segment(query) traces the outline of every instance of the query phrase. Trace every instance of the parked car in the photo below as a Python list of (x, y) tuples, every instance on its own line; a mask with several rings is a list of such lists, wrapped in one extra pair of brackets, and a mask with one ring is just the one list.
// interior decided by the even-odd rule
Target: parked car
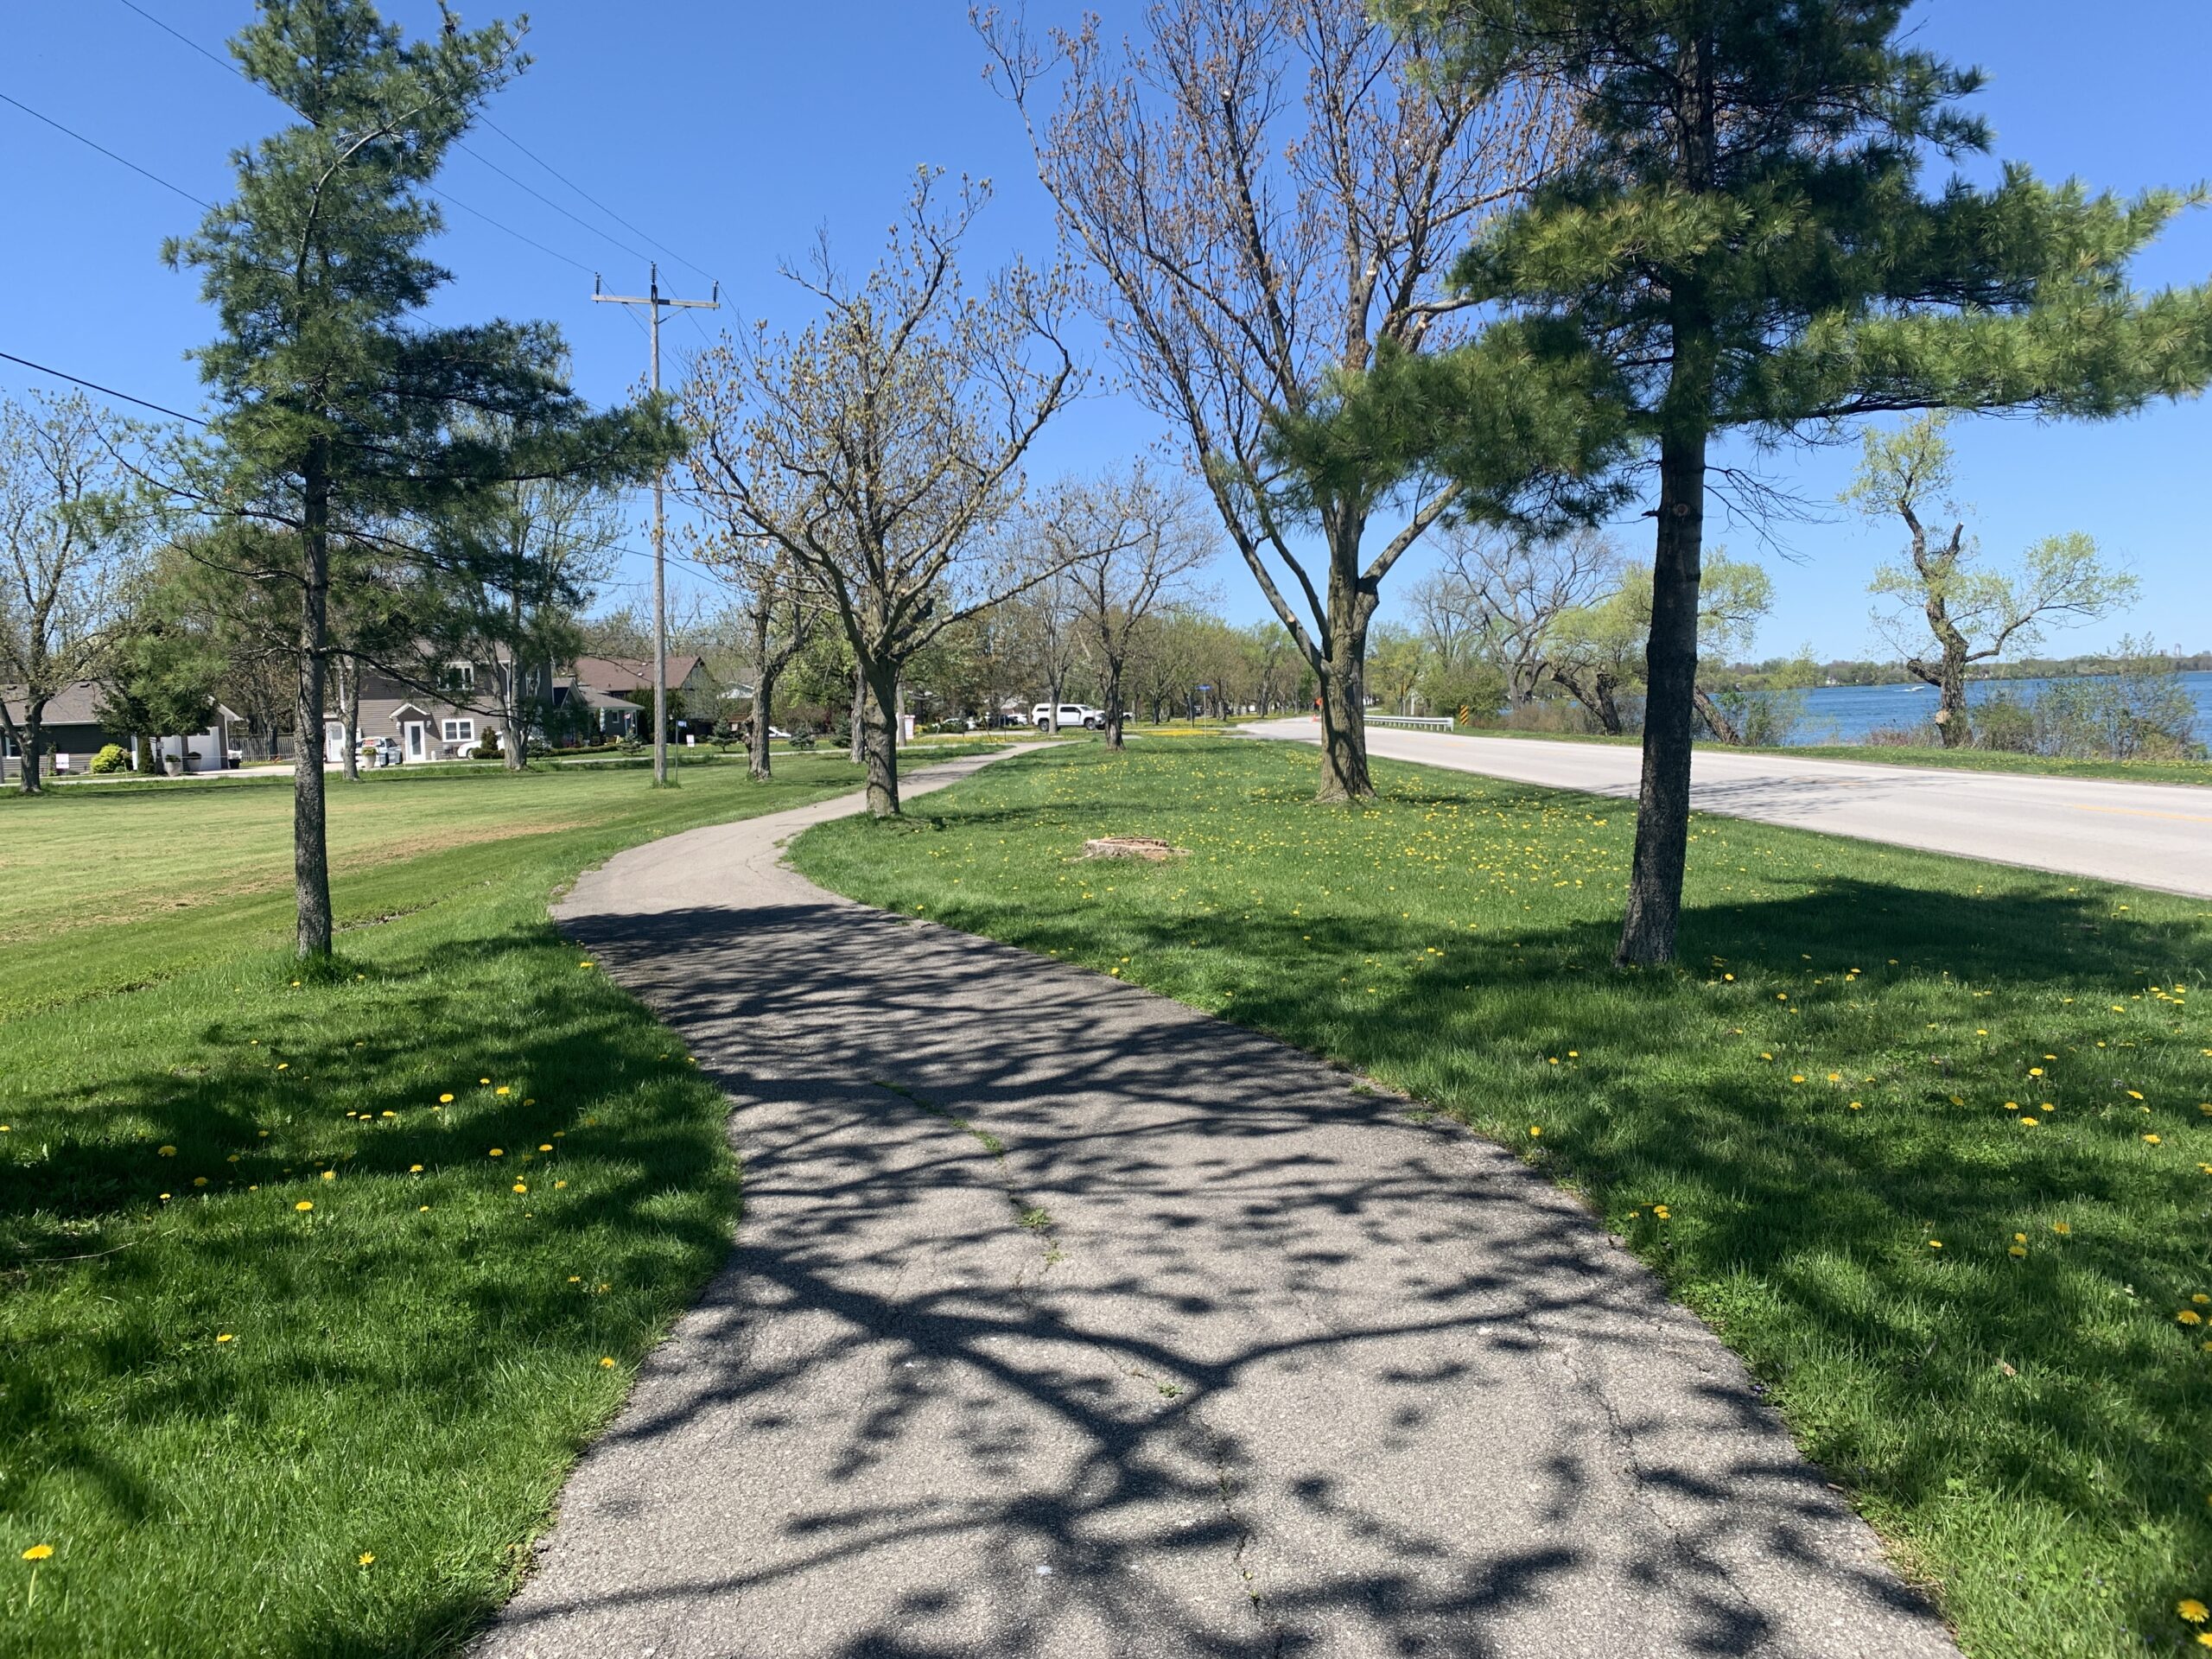
[(1103, 728), (1105, 719), (1103, 712), (1087, 705), (1067, 703), (1058, 705), (1057, 722), (1053, 720), (1054, 707), (1048, 703), (1038, 703), (1031, 712), (1032, 723), (1039, 729), (1046, 729), (1056, 723), (1060, 729), (1077, 728), (1096, 730)]
[(361, 741), (359, 752), (361, 762), (370, 767), (395, 766), (403, 764), (404, 753), (397, 740), (388, 736), (372, 736)]

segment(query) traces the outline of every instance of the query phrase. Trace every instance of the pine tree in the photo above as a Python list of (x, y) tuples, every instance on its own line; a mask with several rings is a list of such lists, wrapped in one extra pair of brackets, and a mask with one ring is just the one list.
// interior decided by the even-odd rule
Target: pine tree
[(449, 275), (423, 251), (442, 222), (424, 189), (486, 99), (526, 66), (516, 32), (499, 22), (466, 32), (449, 11), (438, 37), (410, 44), (365, 0), (260, 0), (257, 18), (231, 43), (243, 73), (296, 112), (299, 120), (236, 156), (237, 194), (163, 252), (172, 265), (197, 270), (222, 332), (197, 358), (219, 408), (206, 443), (181, 459), (175, 486), (217, 524), (257, 523), (282, 532), (271, 537), (215, 537), (213, 544), (258, 548), (252, 579), (289, 593), (295, 610), (295, 861), (300, 956), (327, 957), (332, 935), (321, 756), (333, 594), (401, 558), (434, 568), (432, 527), (500, 481), (558, 475), (618, 481), (642, 476), (677, 445), (660, 409), (645, 404), (591, 416), (564, 383), (558, 333), (544, 323), (429, 327), (419, 315)]
[(2101, 418), (2201, 391), (2212, 375), (2212, 288), (2136, 295), (2125, 276), (2129, 259), (2195, 196), (2152, 190), (2129, 200), (2040, 182), (2016, 166), (1986, 190), (1955, 178), (1933, 194), (1921, 188), (1923, 162), (1986, 151), (1987, 128), (1961, 107), (1982, 77), (1899, 42), (1902, 0), (1391, 0), (1394, 23), (1441, 44), (1474, 88), (1545, 78), (1580, 91), (1586, 143), (1573, 163), (1467, 248), (1452, 272), (1461, 297), (1511, 315), (1463, 352), (1472, 359), (1537, 348), (1581, 367), (1593, 418), (1625, 423), (1645, 477), (1656, 472), (1656, 540), (1642, 786), (1633, 871), (1618, 961), (1651, 964), (1674, 955), (1686, 852), (1703, 528), (1713, 439), (1737, 431), (1762, 442), (1832, 435), (1854, 416), (1938, 407)]

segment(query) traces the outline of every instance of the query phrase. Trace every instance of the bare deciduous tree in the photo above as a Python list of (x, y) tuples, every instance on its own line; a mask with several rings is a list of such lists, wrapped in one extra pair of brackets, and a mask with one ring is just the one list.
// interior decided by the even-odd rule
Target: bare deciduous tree
[(990, 193), (965, 181), (947, 200), (938, 172), (924, 170), (881, 260), (857, 283), (840, 273), (824, 245), (804, 270), (785, 270), (822, 303), (823, 315), (795, 337), (758, 331), (741, 346), (728, 340), (700, 359), (682, 399), (694, 442), (690, 464), (695, 489), (718, 499), (721, 513), (786, 552), (820, 594), (850, 643), (868, 706), (864, 738), (870, 810), (880, 817), (899, 812), (896, 710), (905, 663), (953, 623), (1020, 594), (1052, 572), (1023, 541), (1002, 533), (1022, 494), (1021, 462), (1043, 425), (1078, 392), (1083, 376), (1061, 335), (1066, 284), (1015, 261), (970, 293), (958, 271), (959, 247)]
[[(1426, 44), (1385, 31), (1353, 0), (1162, 0), (1147, 10), (1144, 43), (1111, 53), (1095, 19), (1039, 42), (995, 9), (975, 14), (998, 83), (1027, 122), (1039, 176), (1059, 207), (1065, 238), (1098, 274), (1090, 300), (1138, 396), (1180, 429), (1235, 543), (1320, 683), (1325, 739), (1323, 799), (1371, 795), (1363, 715), (1365, 642), (1382, 582), (1400, 558), (1453, 505), (1463, 486), (1421, 475), (1380, 499), (1362, 486), (1304, 492), (1269, 454), (1270, 426), (1277, 414), (1304, 415), (1326, 397), (1333, 373), (1366, 368), (1382, 348), (1415, 353), (1456, 336), (1460, 302), (1445, 286), (1446, 266), (1485, 215), (1515, 200), (1552, 164), (1567, 127), (1563, 101), (1537, 88), (1476, 97), (1458, 78), (1429, 74)], [(1040, 108), (1044, 81), (1062, 69), (1057, 110)], [(1294, 528), (1306, 520), (1319, 525), (1318, 549)]]
[(1427, 607), (1448, 615), (1475, 638), (1504, 677), (1509, 705), (1518, 709), (1533, 700), (1553, 674), (1560, 622), (1569, 614), (1598, 605), (1620, 587), (1624, 561), (1610, 542), (1595, 531), (1585, 531), (1558, 537), (1538, 538), (1488, 526), (1452, 529), (1444, 537), (1445, 562), (1424, 597)]
[(130, 476), (111, 447), (112, 422), (79, 393), (56, 397), (36, 395), (29, 406), (0, 400), (0, 725), (21, 760), (20, 788), (25, 795), (41, 792), (44, 751), (43, 716), (47, 705), (70, 685), (95, 677), (112, 632), (127, 616), (141, 547), (135, 520), (124, 507)]
[(1157, 610), (1186, 598), (1189, 578), (1211, 557), (1213, 545), (1187, 490), (1160, 481), (1140, 461), (1122, 474), (1109, 474), (1071, 488), (1063, 506), (1064, 521), (1078, 527), (1090, 549), (1072, 563), (1065, 580), (1075, 595), (1087, 644), (1096, 655), (1103, 686), (1107, 747), (1122, 748), (1128, 669), (1141, 631)]

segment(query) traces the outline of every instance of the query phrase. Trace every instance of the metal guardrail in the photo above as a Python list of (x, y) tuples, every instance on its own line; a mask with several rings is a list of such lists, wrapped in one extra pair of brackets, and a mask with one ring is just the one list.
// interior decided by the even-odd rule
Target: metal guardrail
[(1437, 716), (1404, 716), (1369, 714), (1366, 718), (1366, 724), (1435, 730), (1452, 730), (1456, 723), (1451, 718)]

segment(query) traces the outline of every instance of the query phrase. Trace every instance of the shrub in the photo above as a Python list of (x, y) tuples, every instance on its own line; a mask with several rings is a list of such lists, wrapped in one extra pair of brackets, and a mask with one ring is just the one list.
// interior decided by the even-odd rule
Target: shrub
[(486, 726), (482, 733), (476, 746), (470, 753), (470, 758), (481, 760), (499, 759), (502, 753), (496, 728)]
[(626, 734), (616, 739), (615, 748), (620, 753), (626, 756), (635, 756), (643, 753), (647, 746), (640, 738)]
[(2031, 753), (2036, 749), (2037, 720), (2035, 709), (2007, 691), (2002, 692), (1970, 709), (1973, 742), (1981, 748), (2013, 753)]
[(124, 751), (119, 745), (109, 744), (101, 747), (89, 763), (89, 771), (95, 774), (109, 774), (125, 770), (128, 760)]

